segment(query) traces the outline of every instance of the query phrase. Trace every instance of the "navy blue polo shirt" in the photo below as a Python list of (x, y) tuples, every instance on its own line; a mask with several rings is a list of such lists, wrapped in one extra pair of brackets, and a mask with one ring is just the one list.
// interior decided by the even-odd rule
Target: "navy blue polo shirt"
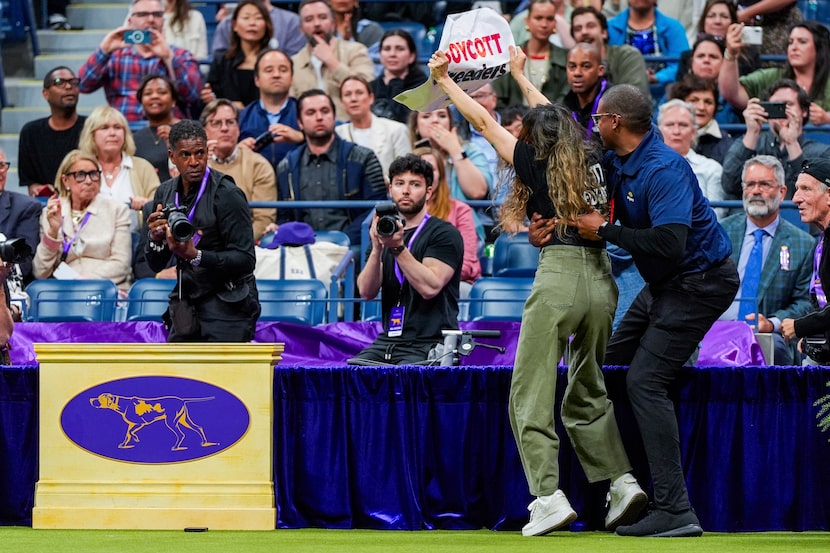
[(699, 186), (696, 176), (688, 162), (663, 142), (652, 127), (637, 148), (623, 161), (612, 151), (606, 152), (603, 161), (609, 185), (609, 194), (615, 199), (614, 214), (624, 227), (644, 229), (670, 224), (681, 224), (689, 228), (682, 261), (675, 267), (667, 267), (665, 260), (646, 255), (632, 253), (635, 263), (646, 282), (658, 282), (675, 275), (705, 271), (720, 263), (731, 254), (731, 244)]

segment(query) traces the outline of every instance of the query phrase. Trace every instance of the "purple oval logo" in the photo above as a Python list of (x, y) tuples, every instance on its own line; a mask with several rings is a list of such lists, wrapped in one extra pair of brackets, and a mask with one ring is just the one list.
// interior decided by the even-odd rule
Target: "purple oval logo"
[(63, 408), (60, 419), (61, 428), (67, 437), (79, 447), (93, 454), (124, 462), (148, 464), (163, 464), (190, 461), (214, 455), (232, 446), (242, 438), (249, 428), (250, 418), (248, 410), (241, 400), (227, 391), (212, 384), (187, 378), (164, 376), (141, 376), (110, 381), (90, 388), (73, 397)]

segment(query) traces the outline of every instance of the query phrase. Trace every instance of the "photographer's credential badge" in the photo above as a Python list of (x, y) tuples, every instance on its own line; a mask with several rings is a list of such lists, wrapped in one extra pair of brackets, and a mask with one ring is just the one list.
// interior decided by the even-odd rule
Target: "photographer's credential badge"
[(390, 313), (389, 328), (387, 335), (390, 337), (398, 337), (402, 335), (403, 324), (405, 308), (401, 305), (392, 306)]

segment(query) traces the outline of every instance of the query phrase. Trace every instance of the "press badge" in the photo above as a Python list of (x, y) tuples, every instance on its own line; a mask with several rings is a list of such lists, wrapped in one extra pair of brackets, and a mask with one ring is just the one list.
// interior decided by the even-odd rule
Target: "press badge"
[(397, 306), (393, 306), (390, 313), (390, 317), (387, 335), (389, 337), (398, 337), (402, 335), (404, 315), (404, 307), (399, 305)]

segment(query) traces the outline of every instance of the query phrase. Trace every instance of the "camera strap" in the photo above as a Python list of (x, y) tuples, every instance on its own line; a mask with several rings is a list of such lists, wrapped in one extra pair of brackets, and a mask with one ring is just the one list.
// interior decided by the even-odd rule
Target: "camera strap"
[[(187, 218), (192, 223), (196, 208), (198, 204), (205, 192), (207, 183), (210, 173), (210, 168), (206, 167), (205, 173), (202, 180), (201, 184), (194, 202), (189, 211)], [(180, 207), (179, 202), (179, 195), (177, 190), (174, 197), (174, 201), (177, 208)]]
[(82, 219), (75, 232), (71, 239), (67, 240), (67, 236), (64, 230), (64, 236), (61, 259), (61, 263), (65, 261), (72, 246), (78, 237), (81, 231), (84, 227), (88, 221), (91, 215), (91, 212), (87, 211)]
[[(411, 251), (414, 242), (416, 238), (420, 233), (423, 229), (427, 221), (430, 217), (429, 213), (425, 213), (424, 217), (412, 235), (406, 247)], [(404, 284), (405, 278), (398, 264), (397, 259), (394, 259), (394, 269), (397, 279), (402, 286)]]
[(810, 288), (810, 292), (815, 295), (820, 308), (824, 308), (827, 304), (827, 297), (823, 288), (819, 272), (823, 250), (824, 242), (824, 238), (822, 237), (815, 250), (814, 257), (814, 268), (811, 280)]

